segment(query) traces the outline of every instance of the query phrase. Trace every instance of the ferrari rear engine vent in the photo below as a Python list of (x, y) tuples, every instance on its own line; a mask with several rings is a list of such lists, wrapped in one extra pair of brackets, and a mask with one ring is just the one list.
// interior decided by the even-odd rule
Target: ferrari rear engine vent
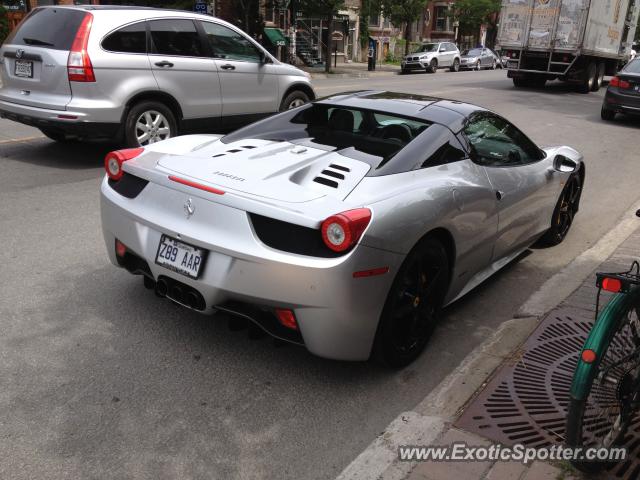
[(328, 258), (334, 258), (346, 254), (347, 252), (336, 252), (327, 248), (322, 239), (322, 235), (319, 229), (310, 228), (293, 224), (249, 212), (249, 217), (254, 228), (256, 235), (265, 245), (278, 250), (308, 256)]
[(241, 148), (234, 148), (218, 154), (212, 155), (212, 158), (215, 158), (223, 156), (234, 153), (242, 152), (243, 150), (252, 149), (256, 148), (256, 146), (248, 145), (244, 146), (239, 147)]
[(318, 176), (313, 179), (314, 182), (322, 184), (333, 188), (337, 188), (339, 183), (335, 181), (324, 177)]
[(350, 172), (350, 168), (335, 164), (330, 164), (329, 167), (334, 169), (346, 172)]
[(344, 180), (345, 176), (343, 174), (330, 170), (323, 170), (321, 173), (324, 175), (328, 176), (342, 180)]
[(148, 181), (128, 173), (124, 172), (123, 176), (118, 180), (109, 179), (108, 182), (109, 186), (124, 197), (132, 199), (137, 197), (147, 185)]

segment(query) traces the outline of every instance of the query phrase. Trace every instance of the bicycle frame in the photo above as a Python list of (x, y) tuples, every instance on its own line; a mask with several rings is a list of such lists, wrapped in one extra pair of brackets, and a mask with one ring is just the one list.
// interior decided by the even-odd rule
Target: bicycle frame
[(572, 398), (576, 400), (584, 400), (588, 397), (593, 382), (607, 347), (618, 329), (618, 323), (625, 320), (624, 314), (633, 303), (640, 301), (640, 287), (634, 286), (626, 292), (616, 294), (598, 316), (596, 311), (597, 319), (584, 345), (583, 350), (592, 350), (596, 355), (595, 361), (587, 363), (580, 357), (575, 371), (570, 393)]

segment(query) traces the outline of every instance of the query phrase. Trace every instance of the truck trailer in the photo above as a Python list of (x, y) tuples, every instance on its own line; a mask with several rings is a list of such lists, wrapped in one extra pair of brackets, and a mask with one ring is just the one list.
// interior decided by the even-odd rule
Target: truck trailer
[(507, 58), (508, 77), (513, 79), (515, 87), (543, 87), (547, 81), (557, 79), (577, 85), (579, 91), (586, 93), (600, 89), (605, 75), (614, 75), (630, 58), (640, 10), (640, 0), (503, 0), (500, 15), (497, 41), (502, 52)]

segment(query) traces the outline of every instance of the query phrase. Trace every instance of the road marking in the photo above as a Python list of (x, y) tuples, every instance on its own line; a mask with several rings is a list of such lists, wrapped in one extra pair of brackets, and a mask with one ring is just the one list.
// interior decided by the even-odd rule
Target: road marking
[(477, 347), (433, 390), (411, 411), (401, 413), (360, 455), (339, 474), (336, 480), (400, 480), (407, 477), (416, 464), (412, 462), (398, 462), (398, 449), (400, 445), (429, 445), (442, 435), (468, 401), (486, 382), (491, 375), (533, 331), (538, 326), (540, 318), (566, 298), (640, 226), (635, 214), (640, 207), (637, 203), (622, 216), (619, 224), (592, 247), (578, 256), (567, 266), (544, 283), (523, 305), (514, 319), (503, 322), (493, 335)]
[(47, 138), (43, 135), (39, 135), (41, 136), (36, 136), (20, 138), (14, 139), (0, 140), (0, 145), (3, 144), (16, 143), (21, 142), (25, 142), (38, 139)]

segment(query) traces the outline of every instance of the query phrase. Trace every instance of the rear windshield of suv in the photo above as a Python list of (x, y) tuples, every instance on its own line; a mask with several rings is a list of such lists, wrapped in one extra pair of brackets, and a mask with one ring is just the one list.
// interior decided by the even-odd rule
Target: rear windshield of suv
[(86, 13), (80, 10), (60, 8), (37, 8), (30, 13), (18, 29), (6, 40), (5, 44), (24, 45), (61, 50), (70, 50), (78, 29)]

